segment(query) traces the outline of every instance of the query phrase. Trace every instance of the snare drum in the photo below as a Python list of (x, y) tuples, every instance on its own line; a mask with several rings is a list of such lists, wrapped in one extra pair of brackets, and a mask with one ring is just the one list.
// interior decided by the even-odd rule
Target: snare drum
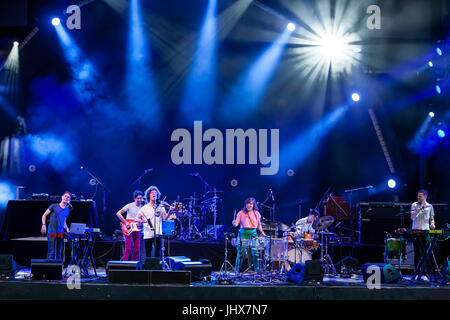
[(267, 242), (265, 250), (265, 259), (271, 261), (287, 261), (288, 242), (286, 239), (278, 238), (273, 238)]

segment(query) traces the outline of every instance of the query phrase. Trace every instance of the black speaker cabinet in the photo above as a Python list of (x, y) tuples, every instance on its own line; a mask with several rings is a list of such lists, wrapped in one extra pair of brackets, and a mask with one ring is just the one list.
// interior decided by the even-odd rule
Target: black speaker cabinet
[(212, 272), (212, 265), (209, 260), (203, 259), (201, 260), (203, 261), (187, 261), (176, 263), (174, 265), (173, 270), (177, 270), (190, 271), (191, 273), (191, 281), (200, 281), (205, 277), (210, 276)]
[(162, 266), (160, 262), (159, 258), (147, 257), (144, 262), (143, 267), (144, 270), (162, 270)]
[(35, 259), (31, 259), (31, 272), (33, 280), (62, 280), (63, 264), (61, 260), (57, 260)]
[(324, 269), (320, 260), (309, 260), (305, 262), (305, 273), (303, 279), (306, 281), (316, 281), (320, 282), (323, 281), (324, 273)]
[(112, 261), (114, 260), (107, 262), (106, 271), (108, 275), (110, 270), (138, 270), (142, 269), (142, 265), (140, 261)]
[(0, 278), (12, 276), (14, 276), (16, 269), (16, 264), (15, 262), (12, 254), (0, 254)]
[(151, 272), (150, 270), (151, 276), (150, 283), (153, 284), (170, 284), (185, 285), (189, 285), (191, 282), (191, 272), (187, 271), (160, 271), (152, 270)]
[(188, 285), (191, 283), (191, 275), (189, 271), (173, 271), (151, 270), (126, 270), (112, 269), (109, 271), (108, 278), (110, 283), (127, 284), (146, 284), (144, 285), (161, 284)]

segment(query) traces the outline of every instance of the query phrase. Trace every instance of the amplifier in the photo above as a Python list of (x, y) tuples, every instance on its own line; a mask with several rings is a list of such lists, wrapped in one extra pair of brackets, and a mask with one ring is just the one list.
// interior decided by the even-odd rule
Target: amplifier
[(396, 229), (401, 226), (407, 226), (411, 224), (410, 215), (407, 213), (410, 209), (411, 204), (405, 203), (358, 203), (359, 215), (359, 225), (360, 235), (359, 242), (365, 244), (377, 244), (381, 245), (384, 244), (385, 232), (393, 235)]

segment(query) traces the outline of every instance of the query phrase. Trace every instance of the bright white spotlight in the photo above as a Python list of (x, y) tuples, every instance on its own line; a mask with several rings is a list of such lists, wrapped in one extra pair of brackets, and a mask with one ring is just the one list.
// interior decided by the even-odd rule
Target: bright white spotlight
[(438, 94), (441, 94), (442, 90), (441, 92), (441, 89), (439, 85), (437, 85), (436, 84), (435, 89)]
[(291, 22), (292, 23), (288, 23), (287, 25), (287, 29), (292, 32), (292, 30), (293, 32), (296, 28), (295, 24)]
[(441, 129), (439, 129), (437, 133), (440, 138), (444, 138), (446, 135), (445, 131)]
[(52, 19), (51, 22), (53, 26), (58, 26), (60, 23), (60, 19), (56, 17)]
[(14, 46), (18, 46), (19, 44), (19, 42), (15, 41), (13, 43)]
[(432, 61), (429, 61), (428, 64), (430, 67), (433, 67), (433, 65)]
[(431, 118), (435, 116), (435, 113), (433, 112), (429, 112), (428, 116), (429, 114), (429, 118), (430, 116)]
[(436, 49), (436, 53), (440, 56), (442, 56), (443, 52), (439, 47), (437, 48)]
[(393, 179), (389, 179), (388, 182), (388, 187), (392, 189), (396, 187), (396, 181)]
[(353, 93), (352, 96), (352, 100), (356, 102), (358, 102), (360, 99), (360, 95), (357, 93)]

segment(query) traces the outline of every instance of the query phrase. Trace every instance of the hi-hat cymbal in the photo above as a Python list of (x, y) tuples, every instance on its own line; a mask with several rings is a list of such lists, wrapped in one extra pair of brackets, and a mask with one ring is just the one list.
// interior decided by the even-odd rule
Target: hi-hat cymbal
[(204, 194), (215, 193), (224, 193), (224, 191), (218, 190), (210, 190), (208, 191)]
[(330, 216), (324, 216), (322, 217), (321, 217), (315, 221), (314, 222), (312, 226), (314, 230), (320, 231), (318, 230), (323, 230), (331, 226), (334, 222), (334, 217)]

